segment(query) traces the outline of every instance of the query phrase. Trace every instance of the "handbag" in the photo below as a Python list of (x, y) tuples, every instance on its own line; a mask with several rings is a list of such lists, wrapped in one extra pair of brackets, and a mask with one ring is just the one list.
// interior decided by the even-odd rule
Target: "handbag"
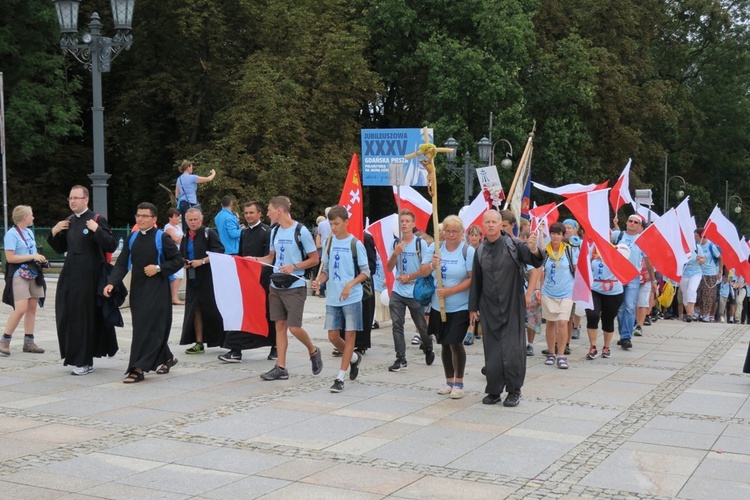
[(283, 273), (274, 273), (270, 275), (270, 279), (274, 286), (279, 289), (286, 289), (290, 287), (298, 279), (292, 275)]
[(361, 283), (362, 287), (363, 295), (363, 300), (365, 300), (369, 299), (374, 296), (373, 289), (373, 283), (372, 278), (368, 277), (365, 281)]
[(425, 307), (431, 304), (432, 297), (435, 291), (435, 286), (433, 277), (430, 275), (426, 277), (420, 277), (417, 279), (413, 289), (413, 296), (415, 300)]

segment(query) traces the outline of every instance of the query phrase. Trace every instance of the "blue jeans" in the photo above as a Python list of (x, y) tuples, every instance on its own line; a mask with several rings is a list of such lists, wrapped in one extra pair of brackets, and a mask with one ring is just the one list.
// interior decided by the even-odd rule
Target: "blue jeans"
[(422, 307), (417, 300), (400, 296), (398, 293), (392, 291), (389, 306), (392, 322), (392, 332), (397, 359), (405, 359), (406, 349), (406, 344), (404, 336), (404, 326), (406, 309), (408, 308), (412, 319), (416, 326), (422, 341), (422, 349), (426, 351), (433, 350), (431, 337), (427, 333), (427, 325)]
[(631, 339), (633, 335), (633, 331), (635, 324), (635, 310), (640, 284), (640, 277), (638, 277), (626, 285), (624, 285), (623, 302), (619, 310), (617, 317), (619, 334), (621, 339)]

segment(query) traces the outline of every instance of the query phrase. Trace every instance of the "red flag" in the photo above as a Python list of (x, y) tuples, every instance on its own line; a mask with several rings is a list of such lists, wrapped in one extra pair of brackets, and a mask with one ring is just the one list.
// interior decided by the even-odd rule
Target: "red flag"
[(483, 228), (483, 221), (482, 219), (484, 214), (488, 209), (488, 205), (485, 200), (483, 193), (481, 191), (470, 205), (462, 208), (459, 212), (459, 218), (463, 221), (464, 229), (466, 230), (473, 225), (477, 225), (481, 228)]
[(639, 270), (629, 260), (619, 253), (609, 240), (609, 210), (606, 190), (596, 190), (568, 199), (564, 202), (576, 219), (586, 231), (587, 235), (596, 246), (601, 256), (603, 261), (621, 283), (627, 284), (639, 275)]
[(590, 246), (589, 240), (585, 233), (580, 246), (579, 255), (576, 268), (572, 297), (574, 302), (585, 309), (594, 309), (592, 290), (592, 279), (593, 275), (591, 271)]
[(551, 225), (558, 221), (559, 217), (559, 213), (556, 203), (553, 202), (548, 204), (540, 206), (536, 206), (529, 211), (531, 218), (531, 230), (532, 232), (536, 231), (537, 227), (540, 222), (545, 222), (545, 226), (548, 232)]
[(671, 209), (642, 232), (636, 239), (636, 243), (643, 251), (657, 270), (670, 279), (679, 282), (682, 275), (682, 270), (688, 259), (683, 249), (683, 239), (677, 214), (674, 209)]
[(609, 181), (606, 181), (600, 184), (592, 184), (584, 185), (576, 183), (562, 186), (555, 188), (551, 188), (541, 184), (531, 181), (534, 187), (542, 191), (560, 195), (564, 197), (572, 197), (587, 192), (606, 189)]
[(392, 214), (373, 223), (368, 226), (367, 230), (373, 237), (377, 251), (383, 265), (386, 278), (386, 283), (390, 294), (395, 280), (393, 272), (387, 271), (387, 264), (389, 256), (393, 251), (393, 244), (399, 233), (398, 214)]
[(268, 323), (266, 319), (266, 293), (260, 283), (261, 263), (241, 257), (209, 252), (216, 305), (223, 319), (224, 329), (231, 331), (242, 331), (268, 337)]
[(745, 272), (747, 268), (746, 264), (747, 260), (745, 257), (746, 253), (742, 247), (742, 243), (735, 227), (721, 212), (717, 205), (706, 222), (703, 236), (711, 241), (720, 248), (725, 266), (729, 269), (733, 269), (741, 275)]
[(340, 197), (339, 204), (347, 209), (349, 216), (348, 232), (361, 241), (363, 240), (364, 222), (363, 199), (359, 171), (358, 154), (354, 153), (351, 160), (346, 180)]
[(634, 203), (629, 191), (629, 176), (632, 159), (629, 160), (620, 176), (610, 192), (610, 203), (615, 213), (626, 203)]
[[(401, 203), (399, 208), (409, 210), (415, 214), (415, 226), (422, 231), (426, 231), (429, 220), (433, 212), (432, 202), (428, 200), (412, 187), (408, 186), (401, 186), (400, 191)], [(397, 187), (393, 187), (394, 196), (397, 206), (399, 205), (399, 196)]]

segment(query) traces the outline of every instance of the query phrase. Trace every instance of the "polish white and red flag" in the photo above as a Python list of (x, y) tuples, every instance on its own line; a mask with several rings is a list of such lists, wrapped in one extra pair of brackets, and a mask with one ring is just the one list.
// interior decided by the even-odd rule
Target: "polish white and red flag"
[(224, 329), (230, 331), (242, 331), (268, 337), (268, 323), (266, 319), (266, 294), (260, 282), (262, 264), (243, 257), (207, 252), (211, 262), (211, 269), (216, 305), (223, 319)]
[(704, 227), (703, 237), (707, 238), (721, 249), (724, 265), (729, 269), (734, 269), (737, 274), (748, 280), (749, 276), (746, 256), (746, 252), (742, 247), (742, 243), (735, 227), (720, 210), (717, 205), (712, 212)]
[(623, 171), (610, 192), (610, 203), (615, 213), (626, 203), (633, 203), (634, 201), (631, 196), (629, 190), (629, 176), (632, 159), (629, 159)]
[(433, 212), (432, 202), (426, 198), (416, 190), (409, 186), (402, 186), (399, 188), (393, 187), (394, 196), (397, 206), (399, 206), (399, 190), (400, 188), (400, 209), (405, 209), (409, 210), (415, 214), (415, 226), (422, 231), (426, 231), (429, 220)]
[(692, 217), (690, 211), (688, 203), (689, 197), (688, 195), (675, 209), (675, 210), (680, 227), (684, 252), (689, 256), (692, 250), (695, 246), (695, 238), (694, 233), (697, 228), (694, 217)]
[(544, 223), (545, 231), (547, 234), (551, 225), (558, 221), (559, 217), (559, 212), (556, 204), (554, 202), (539, 206), (535, 206), (528, 211), (531, 218), (530, 232), (536, 232), (542, 222)]
[(682, 270), (688, 259), (683, 247), (683, 238), (677, 214), (674, 209), (670, 209), (656, 220), (637, 237), (635, 242), (659, 272), (671, 280), (679, 282), (682, 275)]
[(393, 252), (394, 243), (399, 236), (399, 218), (397, 214), (393, 214), (377, 221), (369, 225), (366, 230), (372, 235), (377, 252), (381, 260), (386, 278), (386, 282), (389, 293), (392, 289), (395, 280), (393, 272), (389, 272), (387, 269), (388, 258)]
[(572, 197), (583, 193), (606, 189), (609, 182), (608, 180), (600, 184), (592, 184), (584, 185), (577, 183), (569, 184), (555, 188), (549, 187), (536, 182), (532, 181), (534, 187), (542, 191), (563, 196), (564, 197)]
[(363, 240), (364, 222), (364, 215), (362, 189), (361, 181), (359, 173), (359, 164), (357, 154), (354, 153), (351, 160), (346, 180), (343, 187), (339, 202), (339, 204), (347, 209), (349, 216), (348, 232), (361, 241)]
[(478, 225), (483, 230), (483, 215), (488, 209), (488, 205), (484, 197), (483, 193), (480, 192), (470, 205), (463, 207), (459, 212), (458, 216), (462, 220), (465, 230), (466, 230), (473, 225)]
[(629, 260), (619, 253), (610, 242), (608, 194), (608, 189), (592, 191), (567, 199), (564, 203), (584, 229), (591, 242), (596, 246), (603, 261), (621, 283), (627, 284), (641, 273)]
[(588, 238), (585, 233), (581, 243), (575, 274), (572, 297), (575, 304), (584, 309), (594, 309), (592, 292), (593, 276), (591, 269), (591, 261), (590, 257), (591, 249), (591, 245)]
[(655, 212), (651, 210), (647, 207), (633, 202), (632, 205), (633, 209), (638, 216), (646, 223), (650, 224), (656, 221), (660, 216)]

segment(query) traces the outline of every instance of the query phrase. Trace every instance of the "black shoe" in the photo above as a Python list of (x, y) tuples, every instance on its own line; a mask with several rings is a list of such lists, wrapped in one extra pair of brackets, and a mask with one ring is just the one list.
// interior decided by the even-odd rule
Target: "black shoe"
[(500, 399), (502, 399), (500, 395), (489, 394), (483, 398), (482, 403), (487, 405), (491, 405), (496, 404), (502, 400)]
[(504, 402), (503, 401), (503, 406), (508, 407), (514, 407), (518, 405), (520, 401), (520, 393), (513, 392), (515, 393), (509, 393)]
[(651, 320), (647, 315), (643, 323), (644, 326), (651, 326), (652, 324)]
[(349, 377), (352, 381), (356, 379), (358, 375), (359, 371), (359, 364), (360, 364), (362, 360), (362, 356), (358, 354), (356, 362), (351, 362), (350, 365), (350, 370)]
[(268, 360), (274, 360), (278, 359), (277, 348), (278, 347), (271, 347), (270, 351), (267, 357)]
[(433, 349), (428, 349), (430, 350), (425, 351), (425, 361), (428, 366), (432, 365), (432, 362), (433, 364), (435, 358), (435, 354)]
[(486, 368), (484, 365), (481, 369), (481, 373), (482, 375), (486, 375)]
[(379, 323), (376, 321), (375, 321), (372, 326), (371, 328), (374, 329), (379, 329), (380, 327)]
[(624, 349), (630, 349), (633, 347), (630, 339), (622, 339), (617, 343)]
[(316, 346), (316, 351), (310, 357), (311, 364), (312, 370), (313, 375), (317, 375), (321, 372), (323, 368), (323, 364), (322, 357), (320, 350)]
[(334, 384), (330, 387), (330, 391), (334, 393), (339, 393), (343, 391), (344, 389), (344, 382), (343, 380), (335, 379)]
[(564, 350), (564, 355), (570, 355), (571, 353), (571, 351), (569, 345), (570, 344), (566, 344), (566, 346)]
[(389, 367), (389, 371), (394, 372), (398, 372), (402, 370), (406, 370), (407, 368), (407, 362), (405, 358), (397, 358), (393, 365)]
[(693, 317), (690, 315), (686, 315), (684, 321), (688, 323), (692, 322), (693, 321)]
[(218, 359), (226, 363), (242, 363), (242, 357), (241, 352), (230, 351), (226, 353), (218, 356)]

